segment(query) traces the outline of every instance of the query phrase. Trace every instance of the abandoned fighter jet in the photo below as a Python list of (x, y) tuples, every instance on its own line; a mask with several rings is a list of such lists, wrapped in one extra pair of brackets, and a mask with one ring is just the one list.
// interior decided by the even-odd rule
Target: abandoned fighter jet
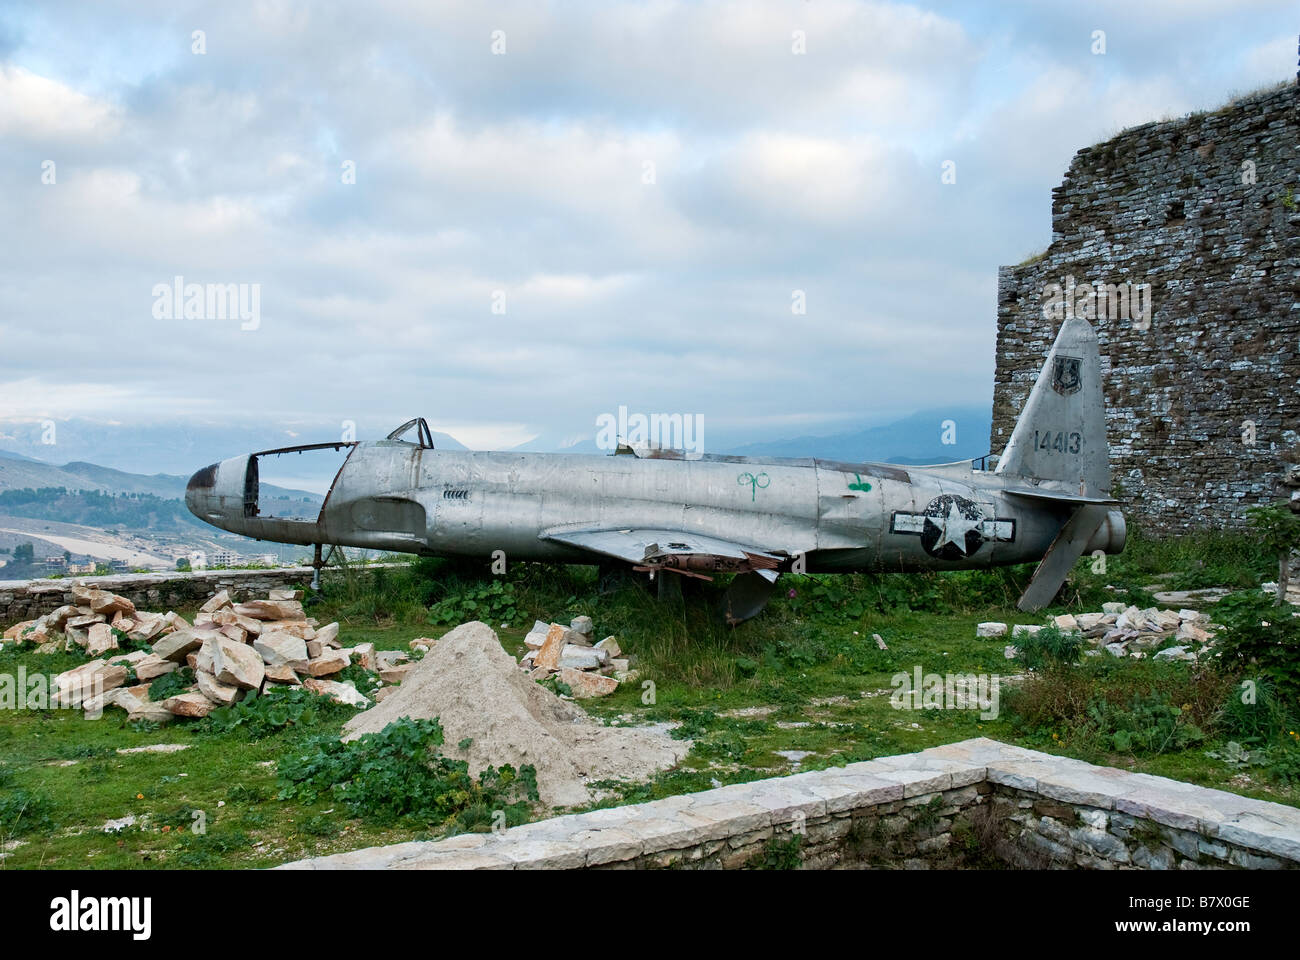
[[(564, 563), (620, 563), (638, 571), (709, 579), (714, 573), (736, 574), (727, 593), (727, 617), (733, 624), (761, 611), (781, 571), (821, 572), (953, 570), (1041, 561), (1018, 605), (1028, 612), (1050, 604), (1072, 566), (1084, 552), (1119, 553), (1126, 539), (1125, 522), (1111, 494), (1099, 355), (1095, 333), (1085, 320), (1065, 320), (996, 468), (987, 472), (976, 460), (921, 467), (805, 459), (770, 459), (721, 456), (639, 455), (625, 446), (609, 456), (435, 450), (424, 419), (411, 420), (381, 441), (296, 446), (235, 457), (201, 469), (190, 479), (185, 500), (195, 516), (225, 530), (262, 540), (316, 546), (330, 544), (438, 556), (459, 556)], [(269, 457), (329, 448), (349, 451), (316, 517), (297, 518), (270, 516), (259, 503), (259, 463)]]

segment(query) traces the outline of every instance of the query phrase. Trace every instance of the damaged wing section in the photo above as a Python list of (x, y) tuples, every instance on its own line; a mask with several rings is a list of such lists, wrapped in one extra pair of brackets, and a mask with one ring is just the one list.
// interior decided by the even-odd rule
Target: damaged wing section
[(711, 537), (668, 530), (634, 529), (600, 530), (553, 529), (542, 532), (540, 537), (627, 562), (648, 569), (662, 569), (710, 580), (710, 573), (760, 572), (774, 581), (777, 575), (776, 569), (784, 559), (782, 555)]
[(726, 593), (726, 620), (732, 624), (751, 618), (764, 609), (779, 574), (778, 569), (787, 556), (717, 538), (668, 530), (637, 529), (597, 530), (553, 529), (541, 532), (541, 538), (569, 545), (594, 553), (628, 562), (639, 572), (669, 571), (685, 576), (711, 580), (713, 574), (724, 573), (736, 574)]

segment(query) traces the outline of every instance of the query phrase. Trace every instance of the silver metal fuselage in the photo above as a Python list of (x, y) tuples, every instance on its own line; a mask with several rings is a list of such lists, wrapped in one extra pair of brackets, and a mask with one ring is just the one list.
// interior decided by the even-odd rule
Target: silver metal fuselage
[[(255, 454), (225, 460), (194, 475), (186, 499), (195, 515), (225, 530), (259, 539), (308, 545), (323, 543), (430, 555), (490, 558), (500, 550), (508, 560), (595, 563), (592, 553), (546, 538), (557, 530), (640, 528), (675, 530), (801, 556), (808, 572), (907, 571), (974, 568), (1037, 561), (1046, 552), (1074, 508), (1071, 504), (1028, 500), (1003, 492), (1020, 481), (976, 468), (971, 461), (927, 467), (728, 457), (677, 459), (527, 453), (442, 451), (398, 439), (354, 444), (317, 517), (292, 518), (263, 515), (257, 506)], [(971, 541), (935, 550), (936, 527), (922, 536), (926, 518), (958, 501), (980, 525)], [(1095, 548), (1116, 552), (1100, 533)]]

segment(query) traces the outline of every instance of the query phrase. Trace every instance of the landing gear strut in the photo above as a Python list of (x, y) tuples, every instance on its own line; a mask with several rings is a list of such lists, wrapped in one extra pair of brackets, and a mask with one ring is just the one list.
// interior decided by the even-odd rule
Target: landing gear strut
[(310, 587), (313, 593), (319, 593), (321, 588), (320, 578), (321, 570), (324, 564), (321, 544), (314, 544), (314, 558), (312, 564), (314, 571)]

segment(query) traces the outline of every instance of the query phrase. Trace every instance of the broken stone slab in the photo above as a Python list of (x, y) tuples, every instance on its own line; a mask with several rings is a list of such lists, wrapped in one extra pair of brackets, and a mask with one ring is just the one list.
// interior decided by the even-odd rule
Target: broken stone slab
[(297, 662), (290, 664), (298, 673), (318, 677), (331, 675), (341, 671), (350, 665), (350, 656), (341, 650), (327, 648), (320, 657)]
[(39, 622), (36, 620), (27, 620), (16, 624), (4, 631), (3, 635), (0, 639), (7, 640), (17, 639), (27, 630), (34, 627)]
[(534, 660), (537, 668), (541, 669), (554, 670), (558, 669), (559, 662), (565, 645), (565, 635), (570, 632), (560, 624), (552, 624), (548, 629), (547, 635)]
[(228, 706), (240, 698), (241, 688), (235, 685), (221, 682), (213, 675), (205, 671), (196, 671), (196, 682), (199, 692), (216, 704), (222, 706)]
[(287, 664), (274, 664), (266, 666), (264, 674), (265, 680), (269, 683), (300, 685), (301, 681), (295, 671)]
[(1056, 616), (1052, 618), (1052, 625), (1062, 632), (1077, 632), (1080, 628), (1078, 621), (1074, 615), (1067, 613)]
[(370, 701), (363, 695), (350, 683), (343, 683), (320, 679), (316, 677), (307, 677), (302, 680), (303, 687), (317, 694), (328, 697), (337, 702), (363, 708), (370, 706)]
[(191, 625), (185, 618), (174, 612), (170, 611), (162, 616), (169, 629), (174, 630), (189, 628)]
[(209, 615), (212, 622), (220, 626), (230, 626), (237, 627), (247, 634), (254, 636), (260, 635), (265, 629), (272, 628), (270, 623), (267, 623), (237, 614), (230, 606), (219, 610)]
[(1102, 604), (1102, 609), (1104, 614), (1113, 614), (1117, 615), (1123, 612), (1126, 608), (1126, 604), (1119, 602), (1106, 602)]
[(171, 723), (175, 715), (161, 703), (146, 700), (127, 710), (127, 721), (132, 722), (141, 721), (159, 724)]
[(388, 650), (376, 651), (376, 658), (378, 662), (378, 669), (387, 669), (402, 663), (410, 662), (410, 655), (402, 651)]
[(159, 657), (155, 654), (149, 653), (136, 663), (134, 668), (138, 679), (144, 681), (155, 679), (179, 668), (179, 663)]
[(546, 638), (546, 633), (534, 631), (527, 634), (524, 639), (525, 646), (534, 652), (539, 649), (544, 645)]
[(232, 605), (231, 599), (227, 590), (223, 589), (214, 595), (199, 608), (199, 612), (205, 614), (210, 614)]
[(289, 665), (309, 659), (309, 644), (299, 637), (291, 634), (279, 632), (265, 632), (253, 641), (252, 647), (263, 659), (265, 663), (273, 665)]
[(1158, 629), (1164, 631), (1176, 630), (1180, 625), (1182, 619), (1177, 611), (1169, 610), (1160, 610), (1156, 612), (1154, 619)]
[(161, 701), (162, 709), (175, 716), (198, 718), (207, 716), (214, 707), (214, 703), (203, 694), (197, 691), (193, 691), (180, 694)]
[(65, 625), (66, 629), (71, 629), (86, 630), (93, 625), (107, 622), (107, 618), (103, 614), (97, 613), (85, 615), (80, 614), (75, 617), (69, 618)]
[(378, 671), (380, 677), (385, 683), (394, 684), (400, 684), (403, 680), (417, 665), (413, 663), (404, 663), (382, 669)]
[(109, 651), (118, 649), (119, 645), (112, 627), (105, 623), (92, 624), (88, 631), (86, 649), (87, 655), (97, 657)]
[(305, 615), (300, 601), (254, 600), (244, 603), (235, 605), (234, 609), (237, 614), (259, 620), (304, 620)]
[(53, 699), (61, 706), (79, 707), (86, 699), (97, 696), (122, 685), (128, 676), (128, 667), (112, 665), (105, 659), (96, 659), (58, 675), (54, 681)]
[(319, 641), (318, 632), (306, 620), (269, 620), (261, 622), (261, 632), (280, 632), (289, 633), (299, 637), (305, 641)]
[(346, 650), (340, 651), (349, 656), (349, 661), (357, 664), (367, 671), (375, 672), (380, 668), (373, 642), (364, 642)]
[(606, 654), (608, 658), (617, 658), (622, 656), (622, 650), (615, 636), (610, 635), (595, 645), (595, 649), (602, 651)]
[[(69, 604), (65, 604), (57, 608), (45, 617), (46, 623), (49, 628), (56, 631), (61, 631), (68, 620), (77, 615), (77, 608)], [(6, 639), (8, 635), (6, 632)]]
[(212, 664), (212, 673), (220, 682), (245, 689), (260, 689), (265, 673), (264, 665), (261, 655), (249, 645), (236, 643), (218, 633), (211, 646)]
[(1188, 661), (1194, 661), (1198, 658), (1185, 646), (1174, 646), (1159, 651), (1154, 654), (1154, 659)]
[(103, 590), (89, 590), (85, 602), (89, 605), (93, 613), (110, 617), (115, 613), (120, 612), (128, 616), (134, 614), (136, 608), (131, 600)]
[(1231, 591), (1225, 588), (1208, 588), (1199, 590), (1158, 592), (1153, 595), (1157, 602), (1170, 607), (1184, 607), (1188, 608), (1212, 605)]
[(618, 689), (619, 683), (616, 679), (572, 668), (562, 668), (559, 673), (560, 682), (568, 685), (575, 699), (584, 699), (608, 695)]
[(127, 634), (129, 639), (138, 642), (151, 642), (161, 635), (167, 624), (161, 615), (141, 614), (136, 617), (136, 624)]
[[(568, 644), (563, 647), (558, 664), (560, 670), (581, 670), (598, 669), (608, 657), (602, 656), (603, 651), (598, 651), (593, 647), (587, 647), (574, 644)], [(536, 657), (533, 662), (538, 662)]]
[(976, 625), (976, 634), (977, 638), (993, 638), (1002, 637), (1006, 635), (1008, 631), (1008, 624), (1000, 622), (983, 622)]
[(591, 617), (583, 615), (572, 618), (569, 629), (588, 638), (592, 636), (594, 632), (594, 625)]
[(1018, 624), (1013, 627), (1011, 634), (1013, 638), (1026, 635), (1033, 635), (1043, 629), (1043, 625), (1032, 625)]
[(1105, 615), (1100, 613), (1084, 613), (1075, 615), (1075, 620), (1077, 625), (1081, 630), (1086, 631), (1093, 630), (1102, 624)]
[(336, 648), (342, 647), (338, 638), (339, 630), (339, 623), (333, 622), (315, 629), (315, 636), (307, 639), (314, 639), (319, 642), (324, 646)]
[(273, 601), (301, 601), (304, 597), (304, 592), (301, 590), (286, 588), (277, 588), (269, 591), (268, 598)]
[(187, 654), (201, 647), (205, 641), (219, 639), (232, 642), (217, 631), (191, 627), (186, 627), (162, 636), (153, 646), (153, 652), (163, 659), (182, 662)]

